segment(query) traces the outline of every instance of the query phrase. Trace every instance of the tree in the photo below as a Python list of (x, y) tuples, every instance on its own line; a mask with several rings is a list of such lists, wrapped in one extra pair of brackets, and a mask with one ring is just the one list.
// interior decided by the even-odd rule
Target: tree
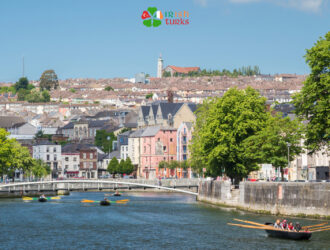
[(168, 168), (169, 167), (169, 163), (166, 161), (160, 161), (158, 165), (159, 168), (161, 169)]
[(128, 156), (125, 162), (125, 166), (124, 173), (129, 175), (130, 174), (134, 171), (134, 165), (133, 165), (131, 160)]
[(330, 31), (325, 36), (325, 38), (320, 38), (312, 48), (308, 50), (305, 56), (307, 64), (310, 66), (311, 72), (304, 83), (304, 85), (300, 93), (296, 94), (293, 98), (293, 102), (296, 108), (296, 114), (302, 119), (308, 121), (307, 125), (306, 138), (305, 143), (311, 154), (325, 145), (329, 150), (330, 130), (330, 109), (329, 111), (330, 103)]
[(13, 175), (15, 170), (17, 169), (25, 172), (32, 168), (33, 164), (33, 160), (30, 156), (28, 149), (26, 147), (22, 147), (15, 139), (8, 139), (9, 133), (4, 130), (5, 129), (0, 129), (0, 176), (8, 175), (11, 176)]
[(44, 162), (40, 159), (34, 159), (32, 168), (31, 169), (28, 174), (30, 176), (34, 176), (36, 178), (41, 178), (46, 176), (50, 174), (51, 172), (50, 166)]
[(111, 86), (107, 86), (106, 88), (105, 86), (105, 91), (114, 91), (114, 90)]
[(251, 88), (240, 90), (233, 88), (227, 91), (222, 98), (207, 99), (197, 111), (197, 117), (190, 150), (192, 155), (192, 165), (198, 168), (200, 173), (202, 168), (206, 168), (208, 174), (215, 177), (225, 174), (237, 183), (244, 177), (246, 177), (250, 172), (259, 169), (258, 161), (248, 155), (244, 146), (245, 140), (264, 128), (270, 115), (266, 110), (265, 104), (266, 99), (260, 96), (259, 92)]
[(46, 90), (45, 90), (41, 92), (42, 98), (43, 100), (41, 101), (46, 102), (50, 102), (50, 95), (48, 91)]
[(146, 94), (145, 98), (148, 99), (152, 98), (153, 97), (153, 93), (149, 93), (147, 94)]
[(19, 89), (17, 93), (18, 101), (24, 101), (26, 100), (26, 96), (30, 94), (31, 91), (26, 89), (20, 88), (22, 89)]
[(57, 89), (58, 85), (58, 78), (54, 70), (50, 69), (43, 72), (40, 78), (40, 87), (42, 90), (47, 89), (45, 90)]
[(48, 91), (46, 90), (40, 92), (35, 89), (31, 91), (30, 94), (29, 94), (25, 96), (25, 100), (32, 103), (43, 102), (49, 102), (50, 100), (50, 95)]
[(76, 91), (74, 88), (70, 88), (70, 91), (71, 93), (75, 93)]
[(14, 86), (16, 90), (17, 91), (21, 89), (28, 89), (29, 82), (27, 78), (26, 77), (23, 77), (19, 78), (18, 82), (16, 82)]
[(118, 174), (125, 174), (125, 170), (126, 166), (125, 161), (124, 159), (121, 159), (120, 163), (119, 161)]
[(114, 178), (115, 176), (115, 174), (118, 173), (119, 163), (116, 157), (113, 157), (109, 163), (107, 169), (107, 170), (111, 175), (112, 173)]
[(284, 173), (283, 169), (288, 165), (288, 155), (291, 162), (296, 156), (302, 152), (302, 148), (300, 144), (302, 128), (302, 124), (296, 120), (291, 121), (289, 117), (283, 118), (282, 119), (281, 114), (277, 114), (275, 117), (271, 117), (267, 122), (266, 127), (262, 130), (258, 131), (256, 134), (251, 136), (244, 141), (244, 147), (249, 158), (254, 159), (260, 163), (270, 163), (275, 167), (281, 169), (282, 180), (284, 180), (283, 173)]
[[(96, 142), (94, 142), (96, 146), (101, 147), (101, 149), (105, 152), (111, 152), (112, 150), (112, 143), (115, 139), (116, 141), (116, 137), (113, 132), (106, 132), (106, 130), (97, 130), (96, 132), (95, 141)], [(109, 137), (109, 141), (108, 139)]]

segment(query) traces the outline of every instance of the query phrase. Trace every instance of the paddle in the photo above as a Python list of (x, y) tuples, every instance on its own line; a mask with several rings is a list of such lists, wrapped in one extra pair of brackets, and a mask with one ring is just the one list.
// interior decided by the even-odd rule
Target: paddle
[(308, 231), (312, 231), (311, 232), (325, 229), (330, 229), (330, 226), (323, 226), (325, 227), (320, 227), (311, 229)]
[(237, 219), (233, 219), (236, 221), (247, 223), (259, 226), (263, 226), (263, 227), (268, 225), (263, 224), (250, 221)]
[[(124, 199), (124, 200), (111, 201), (109, 200), (110, 203), (114, 203), (125, 204), (129, 201), (128, 199)], [(82, 203), (98, 203), (101, 201), (87, 200), (81, 200)]]
[(328, 229), (323, 229), (312, 231), (311, 230), (312, 233), (316, 232), (320, 232), (330, 230), (330, 228), (326, 228)]
[(244, 228), (260, 229), (266, 230), (264, 229), (274, 230), (278, 230), (282, 231), (281, 229), (277, 229), (273, 227), (265, 225), (257, 227), (258, 226), (254, 226), (248, 225), (240, 224), (226, 223), (229, 225), (236, 226)]
[(323, 226), (329, 224), (326, 222), (324, 223), (313, 225), (307, 226), (303, 226), (302, 229), (306, 229), (306, 228), (310, 229), (310, 228)]
[[(26, 201), (38, 200), (40, 198), (36, 197), (22, 197), (23, 200)], [(57, 196), (55, 197), (46, 197), (47, 200), (56, 200), (61, 199), (61, 197)]]

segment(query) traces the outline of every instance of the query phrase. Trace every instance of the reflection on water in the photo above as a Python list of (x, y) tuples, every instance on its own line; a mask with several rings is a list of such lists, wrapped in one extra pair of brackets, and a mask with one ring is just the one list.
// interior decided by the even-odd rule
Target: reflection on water
[[(81, 199), (98, 200), (104, 199), (104, 193), (97, 192), (73, 193), (69, 196), (63, 196), (61, 200), (55, 200), (44, 203), (34, 202), (24, 202), (20, 199), (10, 199), (0, 200), (0, 249), (7, 249), (106, 249), (124, 249), (130, 248), (139, 249), (274, 249), (330, 249), (330, 231), (313, 234), (312, 240), (303, 242), (268, 238), (263, 230), (246, 229), (227, 226), (235, 218), (254, 220), (259, 222), (274, 221), (276, 217), (261, 215), (257, 215), (230, 209), (225, 209), (197, 202), (193, 196), (179, 194), (143, 192), (137, 193), (124, 193), (124, 196), (111, 199), (131, 199), (126, 205), (120, 204), (114, 204), (109, 207), (100, 206), (96, 203), (80, 203)], [(303, 224), (315, 224), (319, 221), (298, 219)]]

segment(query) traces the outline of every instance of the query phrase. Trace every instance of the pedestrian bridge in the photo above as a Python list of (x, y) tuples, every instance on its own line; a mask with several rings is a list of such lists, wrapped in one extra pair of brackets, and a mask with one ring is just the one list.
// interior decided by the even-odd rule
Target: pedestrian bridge
[(0, 185), (0, 192), (20, 192), (23, 194), (30, 192), (62, 191), (77, 191), (100, 190), (107, 190), (112, 189), (112, 190), (128, 188), (129, 190), (135, 188), (150, 188), (176, 192), (184, 193), (192, 195), (198, 195), (198, 193), (186, 189), (192, 189), (190, 188), (198, 189), (198, 178), (194, 181), (187, 182), (183, 182), (179, 180), (172, 180), (169, 182), (166, 180), (159, 182), (160, 181), (138, 180), (133, 179), (131, 180), (122, 179), (116, 180), (117, 179), (107, 180), (93, 180), (87, 179), (79, 180), (73, 179), (75, 180), (60, 180), (48, 181), (26, 182), (20, 182), (5, 184)]

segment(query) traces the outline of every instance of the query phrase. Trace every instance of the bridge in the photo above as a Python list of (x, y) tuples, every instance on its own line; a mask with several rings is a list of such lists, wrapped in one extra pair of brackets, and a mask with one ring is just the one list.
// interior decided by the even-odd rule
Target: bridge
[(76, 180), (74, 179), (69, 180), (56, 180), (48, 181), (26, 182), (20, 182), (5, 184), (0, 185), (0, 193), (15, 193), (19, 192), (26, 195), (30, 192), (48, 192), (69, 191), (107, 190), (111, 190), (122, 189), (126, 188), (129, 189), (144, 188), (142, 189), (150, 188), (183, 193), (197, 196), (199, 193), (188, 190), (180, 189), (182, 188), (189, 189), (193, 188), (198, 190), (198, 179), (193, 181), (183, 182), (179, 180), (162, 180), (160, 184), (158, 181), (144, 180), (126, 179), (98, 180), (82, 179)]

